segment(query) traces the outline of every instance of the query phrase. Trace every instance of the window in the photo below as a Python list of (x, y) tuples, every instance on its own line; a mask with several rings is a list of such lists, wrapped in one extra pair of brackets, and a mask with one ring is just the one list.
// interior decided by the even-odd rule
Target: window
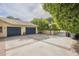
[(2, 32), (2, 27), (0, 27), (0, 32)]

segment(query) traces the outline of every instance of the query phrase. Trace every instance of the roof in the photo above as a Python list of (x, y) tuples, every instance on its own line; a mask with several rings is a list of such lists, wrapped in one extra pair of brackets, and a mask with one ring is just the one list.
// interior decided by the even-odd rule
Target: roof
[(33, 23), (24, 21), (13, 19), (6, 18), (0, 17), (0, 21), (1, 20), (10, 24), (15, 25), (19, 25), (32, 26), (38, 26), (34, 24)]

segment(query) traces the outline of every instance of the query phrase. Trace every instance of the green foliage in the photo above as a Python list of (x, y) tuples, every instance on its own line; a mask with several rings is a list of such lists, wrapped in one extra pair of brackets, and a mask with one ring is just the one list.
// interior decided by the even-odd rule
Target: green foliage
[(38, 25), (38, 29), (39, 31), (46, 30), (59, 30), (59, 28), (55, 25), (57, 24), (53, 24), (53, 20), (51, 18), (51, 26), (49, 26), (49, 22), (48, 19), (46, 19), (34, 18), (31, 22), (37, 25)]
[(37, 25), (38, 25), (38, 29), (39, 31), (44, 30), (48, 30), (49, 28), (48, 27), (48, 23), (47, 19), (34, 18), (31, 22)]
[(69, 31), (73, 33), (79, 33), (79, 4), (77, 3), (69, 3), (71, 4), (67, 3), (66, 4), (64, 3), (45, 3), (47, 4), (43, 4), (43, 6), (42, 6), (45, 11), (49, 12), (52, 16), (54, 23), (58, 24), (58, 28), (59, 27), (64, 30)]

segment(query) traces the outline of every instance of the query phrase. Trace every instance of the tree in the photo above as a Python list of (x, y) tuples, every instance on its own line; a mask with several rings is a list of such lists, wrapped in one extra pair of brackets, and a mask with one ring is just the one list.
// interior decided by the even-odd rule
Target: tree
[(73, 33), (79, 33), (79, 4), (77, 3), (70, 3), (72, 4), (68, 3), (64, 4), (66, 3), (47, 3), (42, 5), (43, 9), (51, 14), (54, 22), (54, 23), (58, 24), (56, 25), (60, 27), (60, 29), (61, 29), (72, 32)]
[(7, 18), (11, 19), (20, 20), (20, 18), (16, 18), (12, 16), (7, 16)]
[[(54, 30), (55, 31), (59, 29), (56, 25), (55, 23), (54, 25), (52, 18), (51, 19), (49, 22), (49, 18), (41, 19), (43, 18), (34, 18), (31, 22), (39, 26), (38, 27), (39, 32), (44, 31), (42, 30), (46, 30), (50, 31), (50, 35), (51, 33), (51, 31)], [(51, 26), (48, 25), (52, 24), (51, 25)]]
[(37, 25), (38, 25), (38, 30), (40, 31), (45, 30), (49, 30), (48, 21), (47, 19), (38, 18), (34, 18), (31, 22)]
[(7, 18), (11, 19), (15, 19), (14, 18), (13, 16), (7, 16)]

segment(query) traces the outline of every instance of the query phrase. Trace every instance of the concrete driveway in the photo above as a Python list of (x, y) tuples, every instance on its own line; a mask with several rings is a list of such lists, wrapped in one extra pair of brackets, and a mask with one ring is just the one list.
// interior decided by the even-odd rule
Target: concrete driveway
[(5, 40), (0, 38), (0, 56), (5, 56), (6, 54), (5, 48), (6, 50), (5, 44)]
[(78, 55), (72, 48), (72, 46), (75, 42), (76, 44), (76, 41), (66, 37), (53, 36), (40, 34), (33, 34), (33, 35), (19, 36), (13, 37), (9, 37), (5, 39), (6, 41), (6, 55), (9, 56), (73, 56), (71, 55), (75, 56), (73, 55)]

